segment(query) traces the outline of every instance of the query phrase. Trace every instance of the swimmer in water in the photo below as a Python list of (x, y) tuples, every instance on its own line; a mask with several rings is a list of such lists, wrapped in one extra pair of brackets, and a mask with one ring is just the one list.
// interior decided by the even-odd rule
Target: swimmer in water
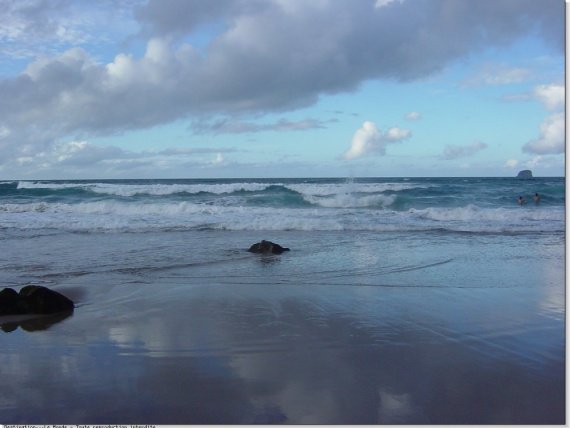
[(541, 197), (538, 193), (534, 193), (536, 194), (533, 197), (534, 202), (537, 206), (540, 203)]
[(521, 196), (519, 196), (517, 200), (518, 204), (521, 205), (526, 204), (526, 200)]

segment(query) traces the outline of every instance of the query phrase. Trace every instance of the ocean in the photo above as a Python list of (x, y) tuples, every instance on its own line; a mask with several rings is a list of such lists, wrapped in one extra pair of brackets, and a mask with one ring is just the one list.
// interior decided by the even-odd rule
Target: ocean
[[(1, 355), (0, 423), (130, 423), (178, 424), (205, 423), (299, 423), (440, 424), (449, 423), (538, 424), (565, 424), (565, 178), (345, 178), (301, 179), (57, 180), (0, 181), (0, 285), (17, 289), (28, 284), (44, 285), (71, 297), (77, 305), (73, 315), (65, 319), (13, 320), (0, 318)], [(263, 238), (292, 249), (281, 255), (258, 255), (245, 251)], [(516, 203), (521, 195), (527, 204)]]
[[(438, 232), (505, 233), (559, 233), (564, 231), (564, 180), (560, 178), (544, 178), (529, 180), (501, 178), (460, 178), (402, 179), (289, 179), (207, 180), (130, 180), (24, 181), (0, 182), (0, 219), (3, 231), (12, 232), (20, 231), (103, 232), (114, 233), (204, 230), (253, 231), (301, 231)], [(516, 198), (523, 194), (529, 204), (522, 209), (517, 205)], [(533, 206), (532, 195), (537, 192), (542, 196), (540, 207)]]

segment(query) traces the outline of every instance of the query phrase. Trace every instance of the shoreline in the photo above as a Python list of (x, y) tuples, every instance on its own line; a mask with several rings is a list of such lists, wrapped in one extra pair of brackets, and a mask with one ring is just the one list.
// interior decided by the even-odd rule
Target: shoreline
[[(564, 379), (564, 242), (548, 236), (469, 236), (461, 235), (284, 232), (262, 236), (291, 248), (291, 252), (268, 257), (247, 253), (244, 247), (258, 240), (251, 232), (202, 232), (182, 233), (66, 236), (72, 241), (56, 242), (36, 250), (46, 254), (68, 242), (75, 251), (75, 267), (61, 265), (60, 277), (43, 270), (35, 271), (54, 281), (54, 290), (73, 295), (77, 305), (74, 315), (42, 331), (28, 332), (19, 328), (4, 335), (1, 365), (6, 373), (0, 407), (7, 423), (49, 422), (68, 423), (384, 423), (388, 424), (447, 423), (564, 423)], [(95, 264), (105, 252), (116, 268)], [(61, 253), (51, 261), (62, 264)], [(68, 275), (85, 271), (91, 265), (89, 274)], [(28, 400), (33, 387), (36, 400)]]

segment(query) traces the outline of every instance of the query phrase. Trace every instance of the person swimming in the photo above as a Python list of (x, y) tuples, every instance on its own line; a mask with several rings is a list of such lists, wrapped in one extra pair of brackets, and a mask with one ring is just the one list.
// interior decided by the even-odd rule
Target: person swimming
[(541, 197), (538, 193), (534, 193), (536, 194), (533, 197), (534, 202), (537, 206), (540, 203)]
[(526, 204), (526, 200), (521, 196), (519, 196), (517, 200), (518, 204), (521, 205)]

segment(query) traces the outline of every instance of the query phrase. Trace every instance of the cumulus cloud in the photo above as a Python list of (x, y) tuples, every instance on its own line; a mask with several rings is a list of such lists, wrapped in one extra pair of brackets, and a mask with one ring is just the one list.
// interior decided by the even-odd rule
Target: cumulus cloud
[(540, 85), (536, 87), (533, 92), (534, 97), (548, 110), (553, 113), (547, 116), (540, 125), (538, 137), (526, 143), (522, 148), (523, 152), (540, 155), (551, 154), (563, 154), (565, 151), (565, 119), (563, 110), (565, 106), (565, 86), (554, 84), (549, 85)]
[(383, 137), (386, 142), (399, 142), (410, 137), (411, 135), (411, 131), (406, 129), (395, 127), (390, 127), (386, 132)]
[(101, 45), (114, 43), (117, 37), (124, 38), (130, 32), (134, 31), (135, 23), (130, 10), (138, 0), (123, 1), (103, 0), (96, 2), (85, 2), (74, 0), (0, 0), (0, 59), (23, 58), (29, 58), (44, 54), (52, 54), (66, 48), (82, 45), (96, 44)]
[(534, 88), (534, 95), (547, 109), (551, 111), (555, 111), (563, 109), (565, 105), (565, 89), (563, 85), (552, 84), (548, 85), (540, 85)]
[(59, 168), (64, 167), (68, 167), (80, 169), (86, 166), (96, 167), (102, 165), (126, 160), (141, 159), (143, 156), (139, 153), (125, 151), (119, 148), (111, 146), (101, 146), (93, 144), (87, 141), (66, 141), (51, 145), (40, 151), (28, 151), (19, 155), (15, 160), (18, 165), (35, 167), (40, 170), (51, 170), (55, 171)]
[(447, 145), (444, 150), (442, 158), (446, 160), (452, 160), (472, 156), (483, 150), (489, 146), (487, 144), (480, 141), (476, 141), (471, 144), (467, 145)]
[(520, 93), (506, 94), (501, 96), (501, 100), (508, 102), (520, 102), (537, 101), (550, 111), (558, 111), (563, 109), (565, 105), (565, 86), (558, 84), (543, 84), (541, 85), (535, 86), (533, 90), (526, 92)]
[[(143, 34), (152, 36), (142, 57), (122, 52), (112, 60), (101, 60), (76, 47), (59, 54), (50, 53), (32, 63), (19, 76), (0, 79), (0, 129), (9, 130), (9, 134), (0, 138), (0, 151), (5, 162), (24, 155), (29, 146), (40, 152), (65, 139), (83, 140), (95, 136), (146, 128), (176, 120), (216, 115), (232, 117), (289, 111), (313, 104), (323, 95), (355, 90), (364, 80), (391, 79), (406, 81), (423, 78), (439, 71), (457, 59), (492, 46), (505, 46), (531, 31), (541, 34), (557, 49), (563, 49), (564, 4), (557, 0), (502, 0), (480, 2), (449, 0), (383, 1), (367, 0), (341, 1), (221, 0), (214, 2), (194, 0), (150, 0), (137, 8), (136, 17), (143, 27)], [(18, 16), (25, 28), (34, 29), (33, 23), (45, 22), (45, 28), (38, 30), (36, 40), (44, 36), (65, 38), (66, 31), (79, 42), (79, 33), (73, 35), (72, 30), (85, 31), (86, 26), (66, 26), (57, 11), (76, 10), (84, 3), (63, 1), (27, 0), (33, 7), (29, 13), (15, 10), (21, 2), (4, 1), (11, 9), (9, 16)], [(207, 29), (212, 37), (201, 47), (192, 46), (186, 36), (196, 34), (197, 29)], [(11, 25), (9, 34), (0, 35), (0, 40), (24, 40), (26, 32)], [(283, 127), (312, 126), (316, 124), (284, 123)]]
[[(358, 0), (349, 2), (266, 1), (259, 9), (247, 1), (150, 1), (140, 9), (139, 16), (154, 31), (155, 37), (149, 43), (144, 57), (139, 59), (127, 54), (120, 54), (108, 65), (80, 63), (66, 64), (59, 56), (44, 64), (38, 77), (29, 81), (19, 78), (2, 83), (23, 90), (30, 104), (41, 94), (58, 107), (65, 100), (94, 118), (88, 125), (82, 118), (68, 119), (69, 127), (118, 128), (108, 116), (114, 116), (126, 127), (139, 127), (206, 111), (252, 112), (292, 109), (314, 103), (320, 94), (353, 90), (364, 80), (374, 78), (417, 79), (438, 71), (457, 58), (493, 44), (505, 45), (528, 31), (529, 20), (547, 36), (558, 27), (561, 47), (563, 23), (555, 2), (546, 7), (531, 0), (484, 2), (457, 2), (453, 0), (420, 0), (413, 2), (394, 2), (376, 10), (374, 2)], [(201, 54), (188, 44), (169, 42), (169, 35), (194, 31), (200, 23), (212, 23), (224, 20), (228, 24)], [(48, 78), (59, 85), (43, 95), (41, 85)], [(75, 79), (68, 83), (63, 78), (72, 73)]]
[[(55, 40), (68, 38), (72, 32), (77, 33), (76, 29), (71, 29), (69, 25), (65, 25), (61, 17), (67, 15), (71, 9), (71, 1), (62, 0), (49, 2), (44, 0), (26, 0), (18, 1), (2, 0), (0, 4), (2, 11), (0, 15), (0, 40), (3, 46), (2, 53), (9, 53), (19, 56), (26, 56), (27, 50), (32, 48), (32, 43), (46, 38)], [(19, 48), (10, 45), (14, 40), (18, 41)]]
[(207, 147), (187, 148), (171, 148), (159, 151), (146, 151), (126, 150), (113, 146), (103, 146), (84, 140), (74, 140), (55, 143), (47, 146), (43, 150), (37, 151), (33, 146), (21, 151), (11, 162), (0, 166), (0, 172), (9, 173), (13, 171), (31, 176), (41, 176), (49, 178), (56, 176), (64, 167), (68, 176), (80, 178), (90, 178), (102, 175), (127, 175), (132, 174), (143, 175), (151, 170), (154, 174), (164, 171), (182, 171), (189, 168), (200, 169), (231, 164), (223, 154), (239, 151), (234, 148), (211, 148)]
[(135, 15), (143, 27), (143, 33), (152, 36), (170, 34), (182, 35), (191, 33), (212, 23), (217, 24), (229, 21), (235, 17), (260, 12), (267, 8), (272, 6), (273, 1), (261, 0), (218, 0), (214, 1), (192, 0), (163, 0), (159, 1), (150, 1), (135, 10)]
[(534, 171), (538, 170), (549, 171), (564, 171), (565, 165), (564, 159), (559, 156), (551, 155), (552, 156), (544, 155), (536, 155), (521, 164), (521, 168), (530, 169)]
[(523, 146), (523, 151), (528, 153), (541, 154), (562, 154), (565, 150), (565, 119), (563, 113), (557, 113), (547, 117), (540, 126), (540, 130), (539, 137), (530, 141)]
[(411, 131), (399, 128), (390, 128), (383, 134), (372, 121), (366, 121), (355, 133), (351, 141), (351, 146), (345, 153), (341, 155), (341, 159), (350, 160), (359, 158), (370, 155), (385, 155), (387, 143), (398, 143), (411, 136)]

